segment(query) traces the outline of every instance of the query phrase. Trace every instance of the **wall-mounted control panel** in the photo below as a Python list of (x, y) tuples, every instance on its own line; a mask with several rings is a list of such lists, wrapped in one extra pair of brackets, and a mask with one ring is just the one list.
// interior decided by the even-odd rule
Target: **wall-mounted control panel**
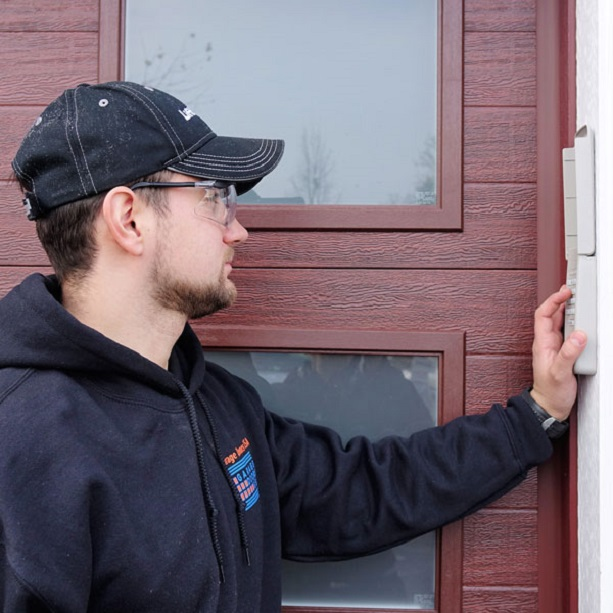
[(575, 328), (586, 332), (588, 339), (587, 346), (575, 364), (574, 370), (576, 374), (592, 375), (596, 373), (597, 365), (597, 266), (594, 134), (588, 126), (582, 126), (576, 133), (574, 147), (563, 149), (564, 217), (565, 233), (565, 255), (567, 262), (567, 283), (573, 294), (566, 306), (564, 330), (566, 339)]

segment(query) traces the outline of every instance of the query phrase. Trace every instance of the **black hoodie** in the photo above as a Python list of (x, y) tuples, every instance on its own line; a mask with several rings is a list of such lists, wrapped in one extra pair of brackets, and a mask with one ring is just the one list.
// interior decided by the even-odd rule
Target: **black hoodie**
[(32, 275), (0, 301), (0, 593), (5, 612), (111, 612), (116, 613), (275, 612), (280, 610), (280, 557), (298, 560), (333, 560), (362, 555), (394, 546), (472, 512), (505, 493), (524, 478), (527, 470), (550, 456), (551, 444), (522, 398), (512, 398), (506, 409), (496, 404), (486, 415), (461, 418), (443, 427), (426, 430), (406, 439), (388, 437), (374, 444), (358, 436), (344, 445), (333, 431), (282, 418), (267, 411), (250, 385), (203, 359), (200, 343), (188, 325), (174, 348), (168, 371), (78, 322), (61, 306), (55, 278)]

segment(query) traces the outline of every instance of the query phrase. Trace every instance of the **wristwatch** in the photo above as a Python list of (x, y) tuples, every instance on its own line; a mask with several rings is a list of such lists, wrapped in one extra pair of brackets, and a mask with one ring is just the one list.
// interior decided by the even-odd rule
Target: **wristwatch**
[(531, 409), (537, 418), (542, 428), (551, 439), (556, 439), (565, 434), (569, 427), (568, 421), (559, 421), (544, 410), (534, 399), (530, 393), (532, 386), (523, 390), (521, 396)]

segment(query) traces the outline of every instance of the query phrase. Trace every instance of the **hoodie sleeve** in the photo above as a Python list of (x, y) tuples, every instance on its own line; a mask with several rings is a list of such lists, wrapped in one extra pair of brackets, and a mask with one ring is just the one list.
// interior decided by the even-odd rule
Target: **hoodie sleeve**
[(53, 609), (49, 607), (38, 597), (16, 576), (8, 561), (4, 546), (0, 543), (0, 601), (3, 613), (51, 613)]
[(484, 415), (461, 417), (443, 426), (417, 432), (409, 438), (389, 437), (373, 443), (362, 437), (353, 438), (344, 446), (337, 435), (330, 430), (268, 415), (267, 432), (278, 481), (282, 521), (284, 558), (303, 561), (342, 559), (377, 552), (399, 544), (458, 519), (483, 507), (505, 494), (525, 478), (529, 469), (546, 460), (552, 452), (552, 445), (529, 408), (520, 397), (512, 397), (505, 408), (496, 404)]

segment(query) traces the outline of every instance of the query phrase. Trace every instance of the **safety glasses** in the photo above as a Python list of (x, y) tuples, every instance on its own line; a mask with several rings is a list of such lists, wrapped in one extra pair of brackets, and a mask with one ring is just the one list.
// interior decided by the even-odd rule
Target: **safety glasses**
[(194, 208), (195, 216), (213, 221), (228, 228), (236, 217), (237, 195), (234, 184), (218, 181), (196, 181), (194, 182), (139, 182), (129, 187), (133, 190), (143, 188), (177, 188), (181, 187), (196, 188), (203, 190), (203, 194)]

